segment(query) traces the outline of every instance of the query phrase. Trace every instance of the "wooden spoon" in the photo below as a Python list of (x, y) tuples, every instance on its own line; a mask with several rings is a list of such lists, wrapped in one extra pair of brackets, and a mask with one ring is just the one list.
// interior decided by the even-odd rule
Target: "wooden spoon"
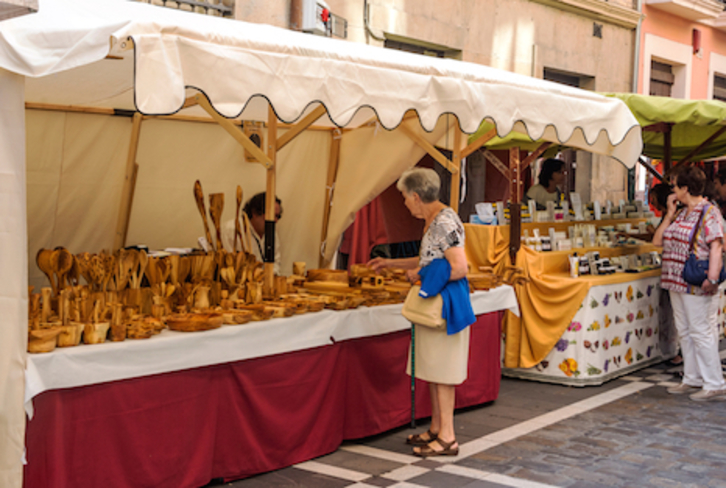
[(47, 277), (50, 283), (52, 290), (53, 295), (57, 295), (57, 288), (53, 278), (53, 267), (51, 261), (51, 256), (53, 251), (49, 249), (40, 249), (36, 256), (36, 263), (38, 267)]
[(168, 261), (170, 269), (170, 274), (171, 284), (177, 286), (179, 282), (179, 277), (178, 279), (179, 271), (179, 267), (181, 259), (181, 256), (177, 255), (172, 255), (168, 257)]
[(73, 256), (67, 249), (60, 247), (58, 247), (52, 251), (50, 259), (53, 272), (57, 275), (57, 293), (65, 287), (65, 276), (70, 270), (73, 264)]
[(143, 279), (145, 273), (148, 265), (148, 258), (149, 260), (148, 254), (143, 250), (138, 251), (139, 264), (137, 280), (137, 288), (139, 288)]
[(204, 203), (204, 196), (201, 185), (200, 180), (196, 180), (194, 187), (194, 194), (197, 205), (203, 221), (205, 231), (205, 235), (208, 242), (210, 246), (214, 246), (213, 245), (212, 239), (206, 215), (206, 211)]
[(240, 211), (242, 206), (243, 192), (241, 186), (238, 185), (236, 192), (236, 210), (234, 219), (235, 221), (235, 232), (233, 252), (237, 252), (237, 242), (239, 240), (242, 251), (246, 251), (242, 237), (241, 224), (239, 218)]
[(93, 282), (91, 271), (91, 262), (92, 256), (89, 252), (84, 252), (76, 255), (76, 262), (78, 266), (80, 274), (86, 281), (89, 286), (92, 286)]
[(185, 282), (189, 276), (191, 270), (191, 266), (192, 258), (188, 256), (182, 256), (179, 263), (178, 278), (178, 283), (181, 284)]
[(217, 241), (215, 250), (219, 251), (224, 249), (221, 233), (221, 217), (224, 206), (224, 193), (215, 193), (209, 195), (209, 200), (210, 208), (209, 210), (211, 218), (215, 228)]
[(160, 283), (159, 273), (157, 268), (158, 258), (148, 257), (147, 262), (146, 275), (149, 282), (149, 286), (152, 287)]

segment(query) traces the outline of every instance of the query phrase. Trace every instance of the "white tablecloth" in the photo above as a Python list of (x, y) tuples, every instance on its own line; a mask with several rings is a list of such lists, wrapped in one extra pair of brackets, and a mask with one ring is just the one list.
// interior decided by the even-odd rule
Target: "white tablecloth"
[[(33, 415), (32, 398), (46, 390), (76, 387), (145, 376), (273, 355), (333, 344), (334, 342), (389, 333), (410, 328), (410, 323), (400, 315), (401, 304), (373, 307), (362, 307), (353, 310), (337, 311), (324, 310), (320, 312), (235, 326), (228, 326), (204, 332), (188, 333), (165, 330), (160, 334), (149, 339), (124, 341), (57, 349), (48, 354), (28, 354), (26, 371), (25, 406), (29, 417)], [(472, 305), (476, 315), (507, 309), (519, 315), (518, 303), (513, 288), (504, 285), (486, 292), (478, 291), (471, 295)]]

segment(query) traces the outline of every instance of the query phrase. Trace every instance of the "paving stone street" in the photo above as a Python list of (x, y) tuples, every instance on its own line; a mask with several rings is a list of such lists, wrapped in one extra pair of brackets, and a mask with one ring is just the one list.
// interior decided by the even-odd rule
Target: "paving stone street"
[[(404, 439), (413, 431), (407, 426), (369, 438), (346, 442), (335, 452), (301, 464), (224, 485), (241, 488), (303, 487), (336, 488), (392, 487), (399, 488), (569, 487), (586, 488), (609, 487), (726, 487), (726, 401), (694, 402), (685, 395), (669, 395), (665, 389), (679, 383), (678, 368), (663, 363), (602, 385), (579, 388), (502, 378), (499, 398), (492, 403), (457, 411), (455, 421), (461, 451), (458, 457), (421, 459), (413, 456)], [(420, 429), (425, 430), (428, 422), (420, 421)]]

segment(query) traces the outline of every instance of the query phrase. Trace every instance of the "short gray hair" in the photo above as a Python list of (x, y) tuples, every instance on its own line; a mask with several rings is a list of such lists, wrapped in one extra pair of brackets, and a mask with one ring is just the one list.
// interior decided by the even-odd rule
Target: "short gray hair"
[(405, 171), (397, 182), (397, 189), (403, 193), (408, 194), (417, 193), (423, 203), (431, 203), (437, 201), (439, 197), (440, 184), (440, 179), (437, 173), (433, 169), (425, 168), (415, 168)]

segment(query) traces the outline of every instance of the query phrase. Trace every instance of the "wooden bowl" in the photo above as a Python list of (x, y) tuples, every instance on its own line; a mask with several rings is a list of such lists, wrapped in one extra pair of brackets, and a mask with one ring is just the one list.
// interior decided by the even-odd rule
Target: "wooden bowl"
[(273, 315), (273, 310), (269, 309), (263, 304), (258, 304), (242, 305), (238, 304), (237, 307), (240, 310), (246, 310), (252, 312), (251, 319), (253, 321), (259, 321), (266, 320), (270, 319)]
[(345, 284), (347, 287), (349, 280), (348, 274), (346, 270), (317, 269), (312, 269), (307, 271), (307, 281), (315, 281), (336, 282)]
[(61, 326), (61, 330), (58, 336), (58, 347), (71, 347), (79, 345), (82, 337), (82, 334), (85, 328), (85, 324), (81, 322), (71, 322), (71, 324), (67, 326)]
[(252, 320), (253, 312), (248, 310), (232, 310), (223, 312), (223, 321), (224, 325), (238, 325), (247, 323)]
[(223, 313), (211, 312), (213, 313), (198, 313), (174, 314), (167, 316), (167, 325), (170, 330), (188, 332), (201, 331), (215, 329), (221, 327), (223, 322)]
[(56, 347), (57, 343), (57, 338), (61, 331), (59, 326), (47, 329), (41, 329), (29, 331), (27, 351), (30, 353), (45, 353), (53, 351)]
[(85, 344), (97, 344), (104, 343), (110, 326), (110, 322), (103, 322), (99, 323), (89, 323), (85, 324), (84, 328), (83, 339)]

